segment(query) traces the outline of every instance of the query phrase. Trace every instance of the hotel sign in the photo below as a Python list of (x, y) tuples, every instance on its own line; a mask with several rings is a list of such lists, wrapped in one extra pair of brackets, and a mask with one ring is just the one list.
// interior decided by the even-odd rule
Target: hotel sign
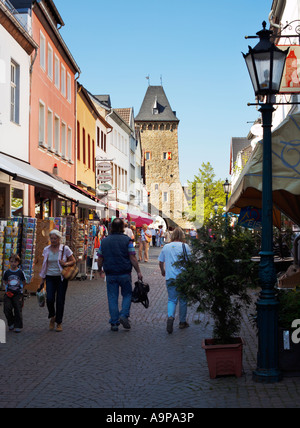
[(290, 47), (289, 53), (286, 59), (286, 63), (283, 75), (281, 84), (280, 93), (285, 94), (291, 94), (300, 93), (300, 46), (296, 45), (279, 45), (278, 48), (284, 50)]

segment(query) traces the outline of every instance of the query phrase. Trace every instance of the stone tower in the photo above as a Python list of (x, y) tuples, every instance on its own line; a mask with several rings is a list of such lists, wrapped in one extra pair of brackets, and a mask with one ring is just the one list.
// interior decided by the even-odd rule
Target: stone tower
[(150, 194), (149, 200), (150, 204), (150, 213), (154, 215), (159, 215), (163, 217), (169, 226), (173, 227), (178, 225), (184, 228), (189, 228), (190, 224), (183, 219), (183, 213), (186, 209), (184, 194), (180, 181), (179, 168), (178, 133), (179, 120), (176, 116), (176, 112), (172, 110), (166, 95), (162, 86), (149, 86), (140, 110), (135, 120), (136, 124), (140, 131), (143, 156), (144, 175), (147, 189)]

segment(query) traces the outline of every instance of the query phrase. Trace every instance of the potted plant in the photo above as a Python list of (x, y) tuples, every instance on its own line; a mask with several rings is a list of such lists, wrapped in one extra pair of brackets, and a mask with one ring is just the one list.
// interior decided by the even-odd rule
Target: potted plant
[(300, 292), (299, 288), (294, 290), (278, 290), (279, 310), (279, 367), (284, 376), (300, 376), (300, 343), (294, 343), (293, 338), (293, 334), (295, 330), (292, 325), (295, 320), (300, 320)]
[[(216, 235), (212, 238), (205, 227), (198, 231), (199, 239), (194, 242), (192, 255), (188, 261), (181, 260), (179, 264), (183, 265), (183, 270), (176, 280), (177, 289), (184, 295), (189, 302), (193, 304), (198, 303), (198, 312), (208, 313), (214, 321), (212, 338), (204, 339), (202, 345), (206, 352), (209, 367), (210, 377), (214, 378), (219, 375), (235, 375), (239, 377), (242, 375), (242, 363), (243, 341), (239, 336), (243, 308), (247, 306), (252, 302), (246, 287), (257, 277), (254, 273), (255, 264), (251, 262), (251, 255), (255, 252), (253, 240), (247, 230), (243, 231), (239, 228), (234, 231), (228, 229), (224, 237)], [(235, 355), (231, 356), (232, 349)]]

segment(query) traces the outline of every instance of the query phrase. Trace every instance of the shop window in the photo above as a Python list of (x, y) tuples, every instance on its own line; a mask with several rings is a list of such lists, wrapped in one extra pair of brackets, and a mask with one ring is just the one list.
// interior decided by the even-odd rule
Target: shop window
[(23, 209), (24, 201), (23, 190), (15, 188), (11, 188), (11, 217), (16, 216), (22, 216), (23, 214)]
[(5, 201), (6, 193), (5, 187), (0, 187), (0, 218), (5, 218), (6, 216), (6, 211), (5, 207), (6, 207)]

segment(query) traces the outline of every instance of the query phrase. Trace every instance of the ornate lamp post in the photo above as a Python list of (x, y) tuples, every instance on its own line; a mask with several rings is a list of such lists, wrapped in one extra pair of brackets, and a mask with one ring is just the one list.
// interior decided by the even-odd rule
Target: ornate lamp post
[(272, 97), (279, 92), (287, 54), (289, 49), (285, 51), (279, 49), (269, 40), (273, 32), (266, 30), (266, 22), (263, 22), (263, 30), (257, 33), (260, 41), (255, 48), (249, 47), (249, 53), (244, 56), (256, 96), (261, 100), (265, 99), (265, 103), (261, 104), (260, 112), (262, 113), (263, 139), (263, 181), (262, 204), (262, 239), (260, 271), (261, 292), (257, 304), (258, 328), (258, 349), (257, 368), (253, 374), (253, 380), (260, 382), (274, 383), (281, 380), (278, 362), (278, 303), (275, 290), (276, 276), (273, 248), (273, 211), (272, 188), (272, 115), (274, 111)]
[[(229, 194), (231, 189), (231, 184), (229, 182), (227, 178), (226, 179), (226, 180), (223, 185), (225, 196), (226, 194), (226, 206), (227, 206)], [(226, 232), (227, 234), (228, 222), (228, 214), (226, 210)]]

